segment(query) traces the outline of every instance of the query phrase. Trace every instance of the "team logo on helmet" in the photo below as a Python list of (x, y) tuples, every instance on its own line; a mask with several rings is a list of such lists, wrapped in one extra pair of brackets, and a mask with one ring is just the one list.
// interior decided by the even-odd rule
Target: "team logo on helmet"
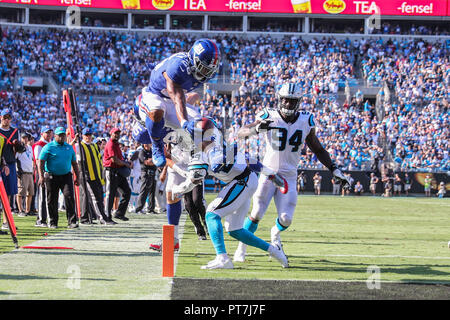
[(192, 65), (191, 72), (194, 77), (200, 81), (205, 81), (212, 78), (218, 70), (219, 66), (219, 51), (216, 45), (212, 40), (208, 39), (200, 39), (195, 42), (193, 46), (189, 52), (189, 57)]

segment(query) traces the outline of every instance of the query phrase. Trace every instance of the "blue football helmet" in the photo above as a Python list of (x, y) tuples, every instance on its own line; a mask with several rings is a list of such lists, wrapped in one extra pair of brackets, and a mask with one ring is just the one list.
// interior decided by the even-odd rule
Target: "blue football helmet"
[(212, 78), (218, 70), (219, 66), (219, 51), (216, 44), (212, 40), (208, 39), (200, 39), (194, 42), (193, 47), (189, 50), (188, 54), (192, 65), (191, 72), (196, 79), (200, 81), (205, 81)]

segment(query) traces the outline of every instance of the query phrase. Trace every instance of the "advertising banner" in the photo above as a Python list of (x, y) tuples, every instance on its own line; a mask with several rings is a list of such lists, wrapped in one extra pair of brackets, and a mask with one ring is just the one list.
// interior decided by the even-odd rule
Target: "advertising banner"
[(88, 8), (97, 8), (164, 11), (216, 12), (283, 13), (321, 14), (336, 15), (342, 14), (351, 15), (373, 15), (371, 14), (410, 16), (448, 16), (448, 0), (0, 0), (0, 4), (5, 3), (26, 4), (40, 6), (76, 6)]

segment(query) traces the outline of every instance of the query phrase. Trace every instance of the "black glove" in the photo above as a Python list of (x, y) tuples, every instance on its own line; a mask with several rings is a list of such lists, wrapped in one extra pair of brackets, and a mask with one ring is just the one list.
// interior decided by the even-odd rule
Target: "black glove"
[(340, 169), (337, 168), (332, 171), (332, 173), (334, 178), (341, 183), (343, 188), (347, 189), (350, 188), (353, 182), (353, 179), (350, 177), (345, 176)]
[(271, 129), (270, 124), (274, 121), (270, 120), (262, 120), (256, 127), (256, 132), (259, 133), (264, 130), (269, 130)]

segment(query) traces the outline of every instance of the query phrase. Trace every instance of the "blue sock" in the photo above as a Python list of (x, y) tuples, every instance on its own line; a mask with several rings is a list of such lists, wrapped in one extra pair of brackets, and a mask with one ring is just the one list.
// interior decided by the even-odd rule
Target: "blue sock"
[(246, 217), (246, 218), (244, 222), (244, 229), (248, 230), (249, 231), (254, 234), (256, 231), (258, 227), (258, 223), (256, 223), (253, 221), (248, 218), (250, 217)]
[(224, 241), (223, 228), (221, 220), (221, 217), (216, 214), (212, 212), (207, 212), (205, 216), (208, 231), (217, 255), (222, 254), (226, 254), (226, 250)]
[(156, 141), (162, 138), (163, 137), (164, 119), (164, 118), (158, 122), (155, 122), (148, 117), (147, 116), (145, 123), (148, 131), (152, 140)]
[(266, 251), (268, 251), (269, 247), (269, 243), (257, 237), (252, 233), (248, 230), (244, 229), (238, 229), (240, 230), (236, 230), (229, 232), (230, 236), (246, 244), (260, 249)]
[(281, 231), (283, 231), (287, 229), (288, 228), (280, 224), (278, 217), (276, 220), (276, 224), (277, 228)]
[(167, 204), (167, 211), (168, 223), (174, 225), (178, 225), (179, 223), (179, 221), (182, 211), (181, 201), (176, 202), (178, 203), (171, 204)]

